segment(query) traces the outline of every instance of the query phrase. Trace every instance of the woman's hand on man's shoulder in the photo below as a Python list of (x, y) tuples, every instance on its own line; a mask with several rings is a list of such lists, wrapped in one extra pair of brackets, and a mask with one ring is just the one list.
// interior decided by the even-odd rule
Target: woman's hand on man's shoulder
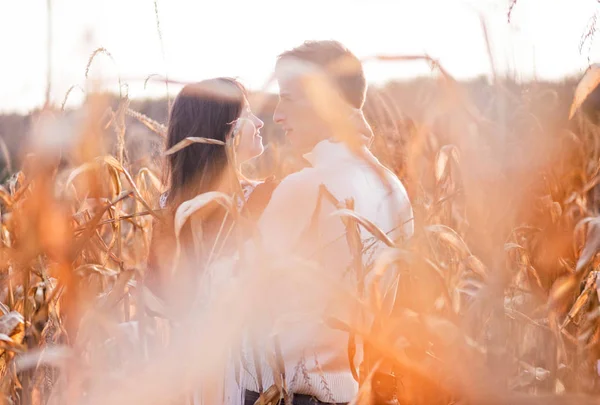
[(256, 184), (245, 205), (245, 209), (254, 217), (258, 218), (269, 202), (273, 192), (279, 183), (275, 176), (271, 176)]

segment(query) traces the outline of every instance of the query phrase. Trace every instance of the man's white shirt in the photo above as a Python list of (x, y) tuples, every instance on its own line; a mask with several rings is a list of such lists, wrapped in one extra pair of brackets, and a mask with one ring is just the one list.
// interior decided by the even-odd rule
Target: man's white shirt
[[(373, 223), (393, 240), (409, 239), (414, 233), (413, 211), (405, 188), (398, 178), (378, 161), (365, 146), (358, 154), (353, 153), (344, 143), (325, 140), (316, 145), (312, 151), (304, 156), (312, 166), (286, 177), (274, 192), (258, 223), (262, 246), (273, 260), (292, 263), (292, 258), (299, 257), (304, 260), (316, 259), (323, 279), (304, 280), (290, 276), (293, 271), (304, 271), (299, 267), (291, 264), (273, 282), (277, 305), (282, 310), (273, 312), (286, 319), (277, 321), (276, 333), (284, 362), (288, 390), (314, 396), (324, 402), (349, 402), (357, 393), (357, 383), (351, 374), (347, 350), (348, 334), (325, 325), (320, 315), (327, 316), (334, 315), (345, 320), (352, 316), (353, 309), (344, 304), (328, 302), (336, 299), (330, 285), (353, 289), (357, 277), (351, 270), (352, 254), (346, 238), (346, 229), (340, 216), (333, 213), (338, 210), (323, 193), (323, 186), (339, 202), (353, 201), (355, 212)], [(252, 348), (248, 341), (242, 352), (242, 387), (258, 392), (256, 367), (251, 356)], [(264, 390), (275, 382), (267, 356), (262, 355), (265, 350), (272, 350), (273, 341), (252, 343), (257, 344), (261, 353), (260, 367)], [(372, 247), (363, 257), (364, 265), (384, 246), (380, 243), (371, 243), (376, 239), (365, 229), (359, 226), (362, 243)], [(310, 229), (317, 205), (319, 209), (315, 227)], [(287, 308), (295, 314), (286, 313)]]

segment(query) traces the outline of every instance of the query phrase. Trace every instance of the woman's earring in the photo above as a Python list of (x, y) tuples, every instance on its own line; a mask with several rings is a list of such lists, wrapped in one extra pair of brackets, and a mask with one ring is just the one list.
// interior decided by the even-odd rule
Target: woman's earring
[(231, 135), (232, 145), (235, 147), (239, 146), (240, 138), (241, 137), (237, 136), (240, 131), (241, 127), (241, 121), (238, 117), (232, 124), (233, 124), (233, 129)]
[(235, 137), (239, 131), (241, 126), (240, 119), (236, 119), (234, 122), (234, 125), (232, 133), (232, 137)]

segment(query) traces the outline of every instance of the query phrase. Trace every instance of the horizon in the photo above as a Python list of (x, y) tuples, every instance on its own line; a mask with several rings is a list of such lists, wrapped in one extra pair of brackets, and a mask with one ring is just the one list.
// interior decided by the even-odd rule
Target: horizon
[[(574, 85), (580, 78), (573, 75), (552, 79), (546, 79), (532, 78), (529, 80), (518, 81), (508, 76), (499, 77), (500, 81), (506, 81), (516, 83), (520, 85), (526, 85), (530, 83), (545, 84), (559, 84), (572, 82)], [(435, 77), (422, 75), (404, 78), (393, 78), (387, 81), (380, 83), (368, 83), (368, 87), (384, 87), (396, 83), (404, 84), (424, 80), (435, 80)], [(137, 102), (159, 102), (167, 100), (167, 95), (163, 90), (163, 95), (158, 92), (155, 94), (130, 97), (130, 101)], [(486, 80), (488, 85), (494, 85), (490, 77), (485, 75), (481, 75), (473, 77), (460, 79), (456, 80), (460, 84), (468, 84), (482, 80)], [(95, 91), (88, 92), (86, 96), (106, 96), (118, 99), (120, 96), (118, 91), (106, 90)], [(0, 109), (0, 116), (13, 115), (20, 115), (25, 116), (42, 110), (44, 106), (40, 105), (26, 112), (22, 113), (18, 111), (4, 111)], [(267, 94), (271, 96), (278, 96), (277, 90), (272, 88), (268, 90), (257, 88), (259, 89), (249, 89), (251, 94)], [(79, 108), (81, 104), (66, 103), (65, 107), (65, 111), (71, 111)], [(170, 92), (171, 101), (178, 94), (171, 89)], [(62, 103), (56, 103), (51, 106), (56, 109), (60, 109)], [(183, 86), (186, 84), (179, 84), (178, 85)]]

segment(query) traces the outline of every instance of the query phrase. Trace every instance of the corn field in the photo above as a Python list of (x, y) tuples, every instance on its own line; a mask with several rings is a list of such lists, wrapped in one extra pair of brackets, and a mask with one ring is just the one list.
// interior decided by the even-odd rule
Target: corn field
[[(388, 245), (367, 275), (377, 281), (389, 266), (398, 266), (400, 274), (385, 295), (353, 296), (356, 305), (371, 315), (369, 322), (356, 327), (330, 318), (323, 321), (348, 332), (350, 347), (357, 336), (366, 341), (366, 354), (357, 404), (370, 402), (370, 372), (386, 362), (395, 369), (400, 404), (592, 403), (600, 388), (600, 283), (597, 254), (600, 249), (600, 129), (592, 107), (586, 105), (568, 119), (575, 86), (534, 82), (520, 85), (496, 78), (478, 99), (438, 65), (435, 79), (410, 96), (412, 108), (405, 108), (404, 94), (393, 84), (369, 89), (364, 112), (375, 133), (374, 154), (405, 182), (415, 213), (415, 236), (404, 245), (391, 240), (376, 229), (368, 229)], [(166, 124), (133, 110), (125, 94), (111, 108), (102, 97), (92, 97), (80, 110), (81, 121), (64, 120), (64, 111), (47, 109), (38, 114), (30, 140), (20, 151), (21, 163), (0, 188), (1, 207), (0, 288), (0, 366), (3, 404), (119, 403), (183, 403), (201, 380), (206, 385), (219, 378), (221, 365), (242, 321), (259, 312), (273, 292), (267, 283), (232, 283), (214, 312), (187, 317), (172, 313), (144, 284), (152, 225), (162, 217), (157, 198), (165, 189), (160, 158), (140, 155), (127, 146), (128, 124), (133, 119), (148, 127), (148, 137), (161, 144)], [(249, 175), (284, 175), (294, 170), (294, 161), (273, 134), (265, 159), (245, 168)], [(252, 97), (253, 110), (268, 118), (273, 109), (260, 93)], [(369, 224), (347, 214), (350, 240), (353, 221), (369, 228)], [(268, 133), (274, 124), (266, 119)], [(307, 284), (315, 272), (307, 272)]]

